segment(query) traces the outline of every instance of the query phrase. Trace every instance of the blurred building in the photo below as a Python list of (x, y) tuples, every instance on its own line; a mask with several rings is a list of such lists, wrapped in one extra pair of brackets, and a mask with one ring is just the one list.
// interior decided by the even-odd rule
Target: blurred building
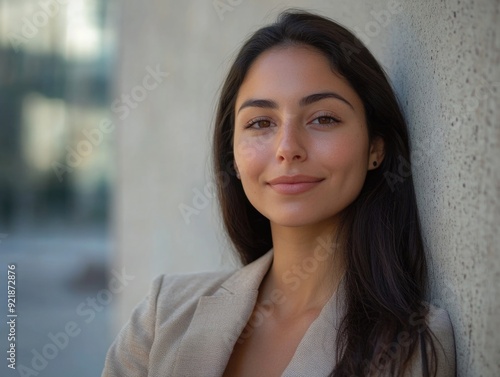
[(92, 138), (92, 131), (98, 128), (101, 120), (110, 117), (110, 90), (113, 74), (116, 40), (113, 19), (112, 2), (101, 0), (72, 1), (68, 2), (23, 0), (14, 2), (3, 0), (0, 4), (0, 231), (10, 233), (19, 228), (45, 226), (50, 222), (79, 224), (105, 220), (107, 215), (108, 193), (113, 180), (112, 157), (112, 138), (107, 135)]

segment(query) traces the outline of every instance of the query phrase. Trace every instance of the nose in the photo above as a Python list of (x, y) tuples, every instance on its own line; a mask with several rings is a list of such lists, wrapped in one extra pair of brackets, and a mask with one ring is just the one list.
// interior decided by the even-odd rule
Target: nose
[(304, 135), (302, 135), (300, 125), (290, 121), (290, 122), (283, 123), (277, 135), (277, 140), (276, 157), (279, 161), (290, 162), (299, 162), (305, 160), (307, 156), (305, 145)]

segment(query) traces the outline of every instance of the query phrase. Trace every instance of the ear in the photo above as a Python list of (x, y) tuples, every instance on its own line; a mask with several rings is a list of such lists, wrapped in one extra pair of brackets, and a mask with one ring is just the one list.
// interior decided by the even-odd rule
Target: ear
[(368, 170), (372, 170), (378, 168), (381, 164), (384, 158), (385, 154), (385, 146), (384, 139), (379, 136), (373, 138), (370, 144), (370, 147), (368, 163)]

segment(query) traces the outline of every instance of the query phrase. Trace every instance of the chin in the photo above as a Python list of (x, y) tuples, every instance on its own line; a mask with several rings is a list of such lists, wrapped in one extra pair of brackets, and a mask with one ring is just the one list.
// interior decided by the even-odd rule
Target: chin
[(274, 226), (285, 227), (309, 227), (317, 225), (323, 224), (332, 218), (318, 218), (306, 215), (302, 213), (290, 213), (279, 216), (275, 216), (267, 217)]

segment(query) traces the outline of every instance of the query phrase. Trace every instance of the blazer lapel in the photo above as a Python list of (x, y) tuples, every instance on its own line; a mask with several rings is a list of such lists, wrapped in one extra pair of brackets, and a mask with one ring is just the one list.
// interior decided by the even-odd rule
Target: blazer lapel
[(217, 377), (222, 375), (224, 371), (235, 344), (251, 315), (257, 299), (259, 285), (270, 267), (273, 257), (273, 252), (271, 250), (263, 256), (252, 263), (235, 272), (212, 296), (203, 296), (199, 299), (197, 307), (192, 320), (180, 345), (173, 369), (173, 377), (197, 376), (202, 375), (208, 377)]

